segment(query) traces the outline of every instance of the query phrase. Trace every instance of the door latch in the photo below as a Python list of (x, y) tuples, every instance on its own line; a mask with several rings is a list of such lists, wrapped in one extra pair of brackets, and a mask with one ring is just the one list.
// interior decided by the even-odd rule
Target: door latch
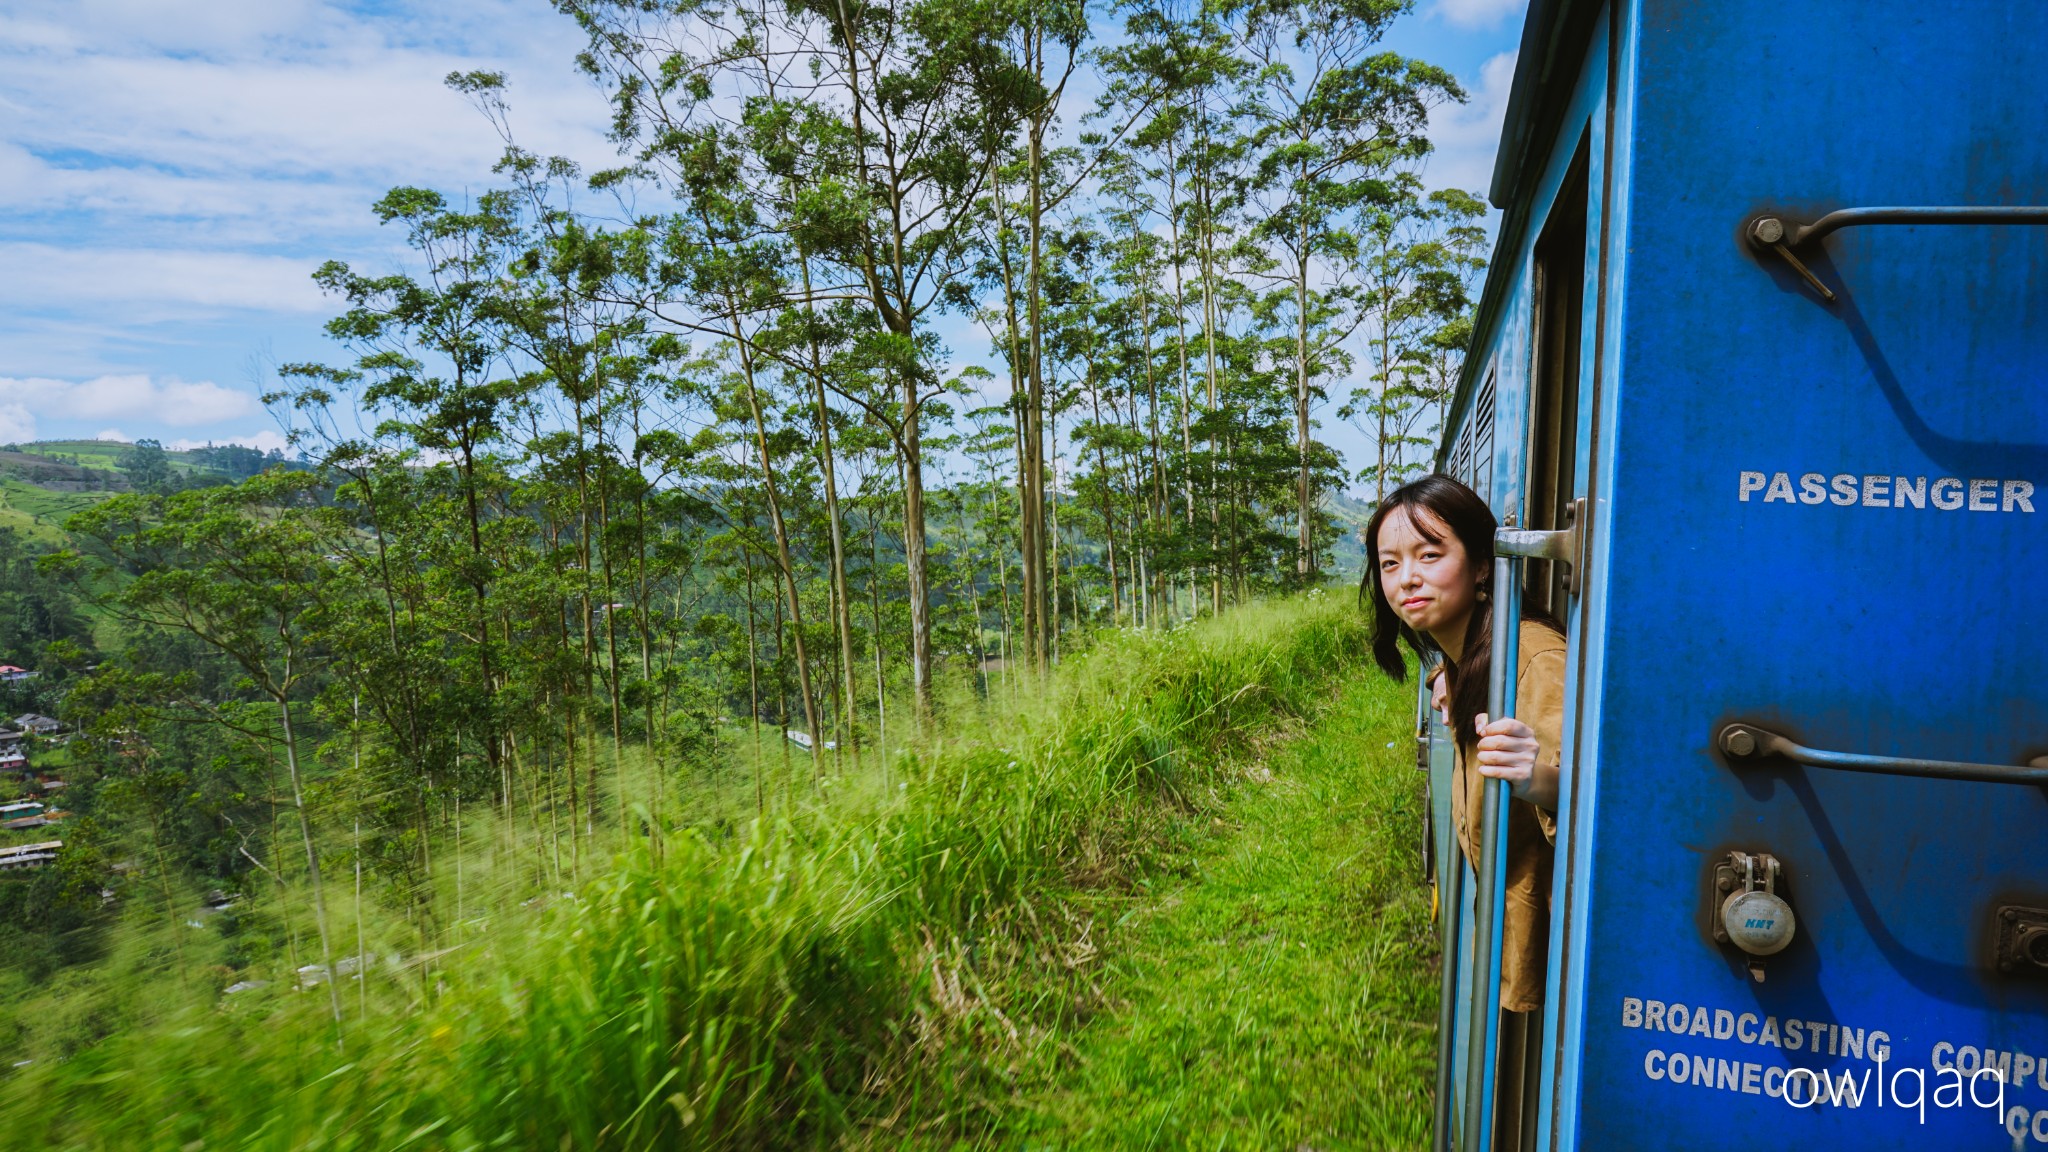
[(1718, 943), (1732, 944), (1748, 956), (1748, 970), (1755, 981), (1761, 983), (1765, 978), (1763, 958), (1778, 953), (1791, 944), (1796, 928), (1796, 918), (1788, 902), (1776, 891), (1781, 877), (1781, 863), (1771, 854), (1734, 851), (1716, 864), (1713, 900), (1713, 937)]

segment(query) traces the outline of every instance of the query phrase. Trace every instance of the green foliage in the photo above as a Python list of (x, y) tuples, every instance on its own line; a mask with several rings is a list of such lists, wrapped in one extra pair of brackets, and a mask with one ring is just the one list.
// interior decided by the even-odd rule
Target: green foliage
[[(1483, 204), (1418, 184), (1428, 109), (1463, 96), (1445, 72), (1379, 47), (1402, 0), (1126, 3), (1114, 45), (1072, 0), (912, 0), (746, 7), (560, 0), (587, 39), (577, 64), (605, 88), (625, 166), (592, 175), (516, 141), (505, 74), (450, 74), (505, 146), (481, 192), (397, 186), (373, 210), (409, 250), (402, 269), (322, 265), (339, 360), (283, 366), (268, 397), (293, 453), (71, 441), (0, 452), (0, 525), (59, 549), (34, 560), (0, 536), (0, 634), (38, 664), (33, 700), (80, 730), (61, 756), (70, 811), (57, 864), (0, 882), (0, 948), (36, 978), (0, 985), (0, 1042), (35, 1060), (0, 1093), (49, 1101), (31, 1139), (70, 1145), (364, 1146), (793, 1144), (927, 1132), (983, 1138), (1025, 1048), (1097, 1009), (1074, 962), (1079, 908), (1185, 874), (1202, 818), (1232, 797), (1230, 765), (1308, 713), (1363, 646), (1334, 603), (1237, 609), (1272, 593), (1319, 590), (1359, 509), (1335, 500), (1350, 467), (1317, 434), (1329, 397), (1377, 443), (1376, 488), (1410, 471), (1462, 356)], [(949, 314), (984, 326), (1000, 369), (955, 363)], [(1104, 81), (1094, 112), (1071, 131), (1061, 117), (1091, 69)]]
[(1424, 194), (1420, 180), (1407, 173), (1389, 184), (1386, 197), (1369, 215), (1358, 263), (1372, 328), (1375, 372), (1351, 392), (1338, 414), (1371, 437), (1378, 455), (1358, 473), (1358, 480), (1372, 485), (1375, 499), (1424, 470), (1451, 397), (1471, 330), (1470, 282), (1484, 266), (1483, 252), (1489, 238), (1479, 224), (1487, 209), (1474, 195), (1452, 189)]
[[(64, 584), (41, 571), (35, 562), (48, 551), (45, 547), (26, 541), (11, 530), (0, 529), (0, 661), (38, 670), (47, 649), (53, 644), (64, 643), (92, 647), (92, 628), (78, 597)], [(54, 665), (48, 669), (54, 679), (61, 679), (62, 668)]]
[[(960, 1109), (998, 1084), (1012, 1027), (1060, 1020), (1060, 1001), (1004, 1000), (999, 990), (1044, 988), (1072, 941), (1059, 910), (1078, 893), (1132, 888), (1183, 865), (1182, 844), (1235, 778), (1228, 766), (1324, 705), (1334, 680), (1361, 666), (1361, 627), (1340, 596), (1245, 609), (1215, 623), (1167, 634), (1121, 633), (1072, 663), (1031, 706), (961, 717), (953, 733), (919, 745), (874, 774), (841, 782), (826, 801), (789, 808), (724, 836), (709, 830), (620, 843), (614, 864), (568, 896), (500, 903), (452, 952), (374, 965), (339, 1047), (320, 996), (269, 989), (220, 1000), (201, 988), (108, 1007), (122, 1027), (61, 1061), (41, 1047), (0, 1086), (14, 1147), (132, 1148), (230, 1145), (249, 1148), (532, 1147), (753, 1147), (803, 1144), (930, 1122), (973, 1133), (986, 1119)], [(472, 885), (515, 885), (524, 865), (509, 863)], [(382, 924), (370, 932), (379, 945), (404, 933)]]
[(271, 449), (268, 453), (252, 447), (234, 444), (204, 446), (188, 450), (183, 454), (198, 470), (223, 477), (230, 481), (240, 481), (256, 475), (269, 467), (287, 465), (281, 450)]
[(68, 541), (61, 524), (71, 515), (103, 497), (99, 492), (60, 492), (9, 477), (0, 480), (0, 528), (12, 532), (20, 539), (50, 546), (61, 546)]
[(172, 468), (160, 442), (153, 439), (144, 438), (137, 441), (117, 457), (116, 467), (126, 475), (131, 486), (140, 491), (161, 494), (171, 488), (173, 481)]

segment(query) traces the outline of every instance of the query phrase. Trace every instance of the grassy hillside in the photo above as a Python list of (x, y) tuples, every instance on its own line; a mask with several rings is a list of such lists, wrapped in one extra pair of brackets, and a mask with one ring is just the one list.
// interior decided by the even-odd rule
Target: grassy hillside
[(0, 527), (12, 528), (27, 539), (59, 546), (69, 540), (61, 525), (66, 518), (102, 498), (100, 493), (55, 491), (10, 477), (0, 478)]
[[(126, 442), (101, 440), (40, 441), (0, 446), (0, 530), (11, 530), (22, 540), (52, 548), (75, 545), (63, 524), (74, 514), (111, 495), (132, 490), (129, 475), (120, 468), (122, 456), (135, 446)], [(163, 453), (172, 487), (223, 483), (245, 476), (275, 461), (251, 449), (230, 446)], [(96, 637), (102, 649), (116, 648), (128, 632), (101, 608), (88, 604), (81, 608), (93, 621)]]
[(1370, 518), (1374, 507), (1370, 500), (1359, 500), (1341, 492), (1330, 492), (1323, 497), (1323, 508), (1336, 521), (1338, 532), (1330, 562), (1333, 573), (1340, 581), (1356, 581), (1363, 565), (1363, 548), (1360, 536)]
[(132, 446), (129, 442), (109, 440), (70, 440), (66, 441), (41, 441), (14, 446), (14, 450), (26, 455), (41, 456), (76, 466), (113, 472), (117, 469), (118, 456)]
[[(120, 467), (122, 456), (135, 446), (122, 440), (52, 440), (0, 446), (0, 475), (10, 475), (33, 482), (83, 483), (93, 485), (110, 485), (118, 491), (126, 486)], [(256, 470), (251, 464), (262, 455), (228, 445), (224, 451), (204, 447), (188, 450), (164, 450), (165, 461), (176, 476), (189, 476), (226, 472), (232, 479)]]
[[(67, 517), (114, 492), (129, 490), (126, 478), (117, 468), (118, 457), (132, 445), (114, 441), (52, 441), (0, 447), (0, 528), (12, 528), (25, 539), (58, 547), (70, 541), (62, 526)], [(190, 472), (188, 461), (181, 467)]]
[(105, 440), (74, 440), (70, 441), (42, 441), (8, 446), (8, 453), (47, 460), (52, 463), (112, 473), (117, 472), (119, 455), (131, 447), (128, 442)]
[[(90, 1006), (63, 999), (22, 1014), (0, 1060), (0, 1111), (14, 1148), (750, 1147), (1004, 1139), (1019, 1077), (1110, 1009), (1095, 964), (1104, 941), (1125, 939), (1104, 916), (1199, 876), (1211, 831), (1257, 812), (1229, 807), (1271, 774), (1253, 765), (1325, 708), (1362, 666), (1363, 635), (1342, 596), (1250, 607), (1177, 634), (1119, 634), (1065, 668), (1030, 706), (954, 715), (946, 733), (740, 827), (682, 829), (656, 846), (637, 836), (573, 893), (536, 887), (515, 830), (472, 823), (456, 932), (436, 956), (390, 955), (404, 918), (364, 905), (371, 978), (345, 981), (344, 1022), (337, 1031), (324, 988), (293, 994), (286, 962), (206, 976), (197, 932), (180, 955), (139, 930), (114, 961), (128, 965), (125, 990)], [(1366, 874), (1324, 854), (1347, 848), (1341, 831), (1300, 842), (1299, 874)], [(353, 951), (356, 914), (331, 880), (329, 894)], [(90, 1015), (87, 1039), (37, 1021)], [(269, 986), (226, 998), (214, 989), (231, 976)], [(1356, 760), (1334, 746), (1317, 754), (1326, 771)], [(1364, 722), (1378, 738), (1384, 702)]]

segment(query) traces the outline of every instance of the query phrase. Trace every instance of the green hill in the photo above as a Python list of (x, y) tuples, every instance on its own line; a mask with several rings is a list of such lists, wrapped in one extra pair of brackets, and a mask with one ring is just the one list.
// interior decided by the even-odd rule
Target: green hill
[[(136, 446), (131, 442), (111, 440), (50, 440), (0, 446), (0, 474), (15, 475), (38, 483), (79, 484), (111, 483), (119, 489), (127, 484), (122, 467), (123, 457)], [(174, 473), (185, 476), (217, 475), (239, 480), (281, 460), (283, 455), (235, 444), (210, 445), (187, 449), (163, 449), (165, 460)]]
[(55, 491), (9, 476), (0, 476), (0, 528), (12, 529), (26, 539), (52, 545), (60, 545), (69, 540), (61, 525), (67, 517), (102, 498), (105, 493)]
[[(135, 481), (127, 457), (137, 445), (111, 440), (54, 440), (0, 446), (0, 528), (12, 528), (30, 540), (57, 545), (67, 540), (61, 524), (72, 514), (111, 494), (135, 490)], [(162, 450), (163, 482), (183, 487), (242, 480), (281, 460), (281, 456), (238, 445), (210, 445), (188, 450)]]

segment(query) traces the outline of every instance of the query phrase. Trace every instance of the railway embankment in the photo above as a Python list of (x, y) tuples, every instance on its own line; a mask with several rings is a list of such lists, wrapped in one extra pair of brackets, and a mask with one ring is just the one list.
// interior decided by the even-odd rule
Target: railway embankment
[(614, 857), (572, 892), (524, 892), (521, 859), (492, 859), (493, 828), (471, 826), (467, 897), (456, 942), (430, 956), (376, 955), (336, 971), (347, 986), (338, 1025), (321, 982), (282, 976), (235, 995), (193, 977), (118, 1006), (118, 1023), (0, 1073), (0, 1109), (16, 1148), (640, 1148), (1148, 1143), (1148, 1133), (1239, 1135), (1232, 1143), (1401, 1144), (1422, 1120), (1431, 1008), (1426, 904), (1412, 874), (1419, 783), (1408, 763), (1407, 694), (1367, 671), (1362, 623), (1347, 596), (1326, 595), (1255, 605), (1174, 633), (1109, 633), (1022, 702), (954, 711), (933, 736), (746, 821), (648, 831), (623, 820)]
[(1104, 1010), (1039, 1050), (1044, 1059), (1024, 1070), (1018, 1095), (1004, 1113), (1002, 1146), (1056, 1148), (1394, 1148), (1426, 1145), (1434, 1055), (1436, 947), (1419, 857), (1422, 793), (1413, 762), (1411, 695), (1367, 668), (1350, 674), (1307, 730), (1241, 770), (1240, 782), (1212, 812), (1182, 874), (1144, 887), (1136, 898), (1104, 896), (1095, 911), (1101, 949), (1096, 987)]

